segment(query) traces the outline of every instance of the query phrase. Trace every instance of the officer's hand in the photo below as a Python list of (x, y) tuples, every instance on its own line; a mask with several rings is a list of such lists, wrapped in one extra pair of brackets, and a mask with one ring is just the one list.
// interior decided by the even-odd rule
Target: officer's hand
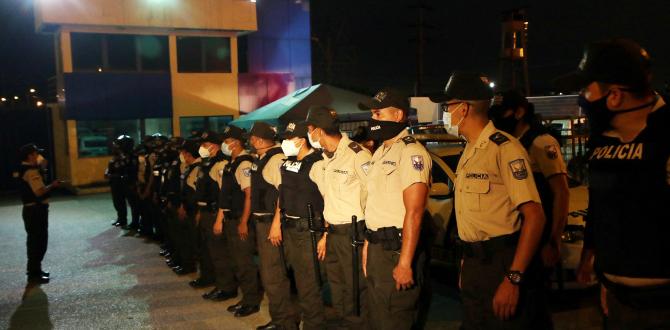
[(367, 254), (369, 241), (365, 240), (364, 243), (362, 250), (362, 254), (361, 258), (362, 268), (363, 271), (364, 277), (367, 277)]
[(578, 265), (577, 272), (577, 279), (578, 283), (583, 284), (588, 284), (592, 282), (593, 276), (594, 275), (593, 264), (591, 260), (580, 260), (580, 264)]
[(177, 213), (178, 219), (182, 221), (186, 218), (186, 214), (185, 210), (183, 206), (182, 206), (178, 208)]
[(246, 222), (244, 223), (240, 222), (240, 223), (237, 228), (239, 236), (242, 241), (245, 241), (248, 237), (248, 226)]
[(221, 235), (223, 231), (223, 221), (216, 220), (213, 226), (213, 231), (214, 235)]
[(603, 313), (606, 316), (608, 316), (608, 312), (607, 295), (607, 290), (605, 286), (601, 284), (600, 297), (600, 302)]
[(277, 247), (281, 245), (282, 239), (281, 225), (277, 222), (273, 222), (272, 226), (271, 226), (268, 238), (271, 241), (272, 245)]
[(318, 260), (322, 260), (321, 261), (325, 260), (326, 252), (327, 234), (324, 234), (317, 244), (317, 254)]
[(506, 277), (499, 286), (493, 299), (493, 310), (496, 317), (501, 320), (508, 320), (515, 314), (519, 296), (519, 286), (512, 284)]
[(396, 283), (396, 290), (400, 291), (401, 290), (405, 290), (410, 289), (414, 285), (412, 268), (398, 264), (393, 270), (393, 277)]
[(560, 261), (561, 255), (560, 249), (560, 245), (553, 243), (549, 243), (542, 247), (541, 255), (543, 263), (546, 267), (553, 267), (557, 265)]

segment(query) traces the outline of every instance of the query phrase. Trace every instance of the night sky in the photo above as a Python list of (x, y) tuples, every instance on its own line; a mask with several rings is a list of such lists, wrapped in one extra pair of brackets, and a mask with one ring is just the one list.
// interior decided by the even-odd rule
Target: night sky
[[(467, 1), (427, 0), (423, 2), (432, 8), (426, 11), (425, 22), (434, 28), (426, 30), (427, 42), (425, 47), (423, 92), (438, 92), (444, 85), (451, 71), (458, 69), (479, 71), (497, 79), (501, 36), (500, 19), (502, 11), (517, 7), (528, 6), (529, 24), (529, 72), (532, 94), (538, 95), (551, 92), (551, 79), (577, 67), (585, 42), (613, 37), (630, 37), (646, 47), (654, 61), (654, 85), (660, 89), (665, 81), (670, 81), (670, 1), (578, 1), (574, 0), (552, 1)], [(383, 86), (393, 86), (412, 92), (416, 76), (416, 26), (417, 10), (410, 7), (419, 1), (402, 0), (315, 0), (311, 2), (313, 46), (313, 83), (323, 82), (369, 93)], [(23, 92), (33, 86), (44, 91), (47, 79), (55, 74), (54, 52), (52, 36), (35, 34), (31, 0), (0, 0), (0, 96)]]

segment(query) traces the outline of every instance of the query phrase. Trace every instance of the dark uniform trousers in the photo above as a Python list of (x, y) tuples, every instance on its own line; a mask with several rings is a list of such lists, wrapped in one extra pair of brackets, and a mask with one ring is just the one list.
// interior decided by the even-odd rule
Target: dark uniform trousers
[(178, 251), (178, 245), (177, 243), (180, 235), (186, 234), (185, 231), (180, 232), (180, 221), (178, 217), (177, 209), (172, 205), (168, 204), (165, 209), (165, 227), (166, 233), (165, 238), (165, 242), (169, 250), (175, 254), (172, 257), (177, 264), (182, 265), (183, 260), (180, 251)]
[(160, 200), (160, 198), (155, 198), (157, 199), (152, 200), (151, 207), (152, 216), (155, 233), (159, 241), (164, 242), (166, 241), (166, 211), (167, 207), (165, 203)]
[(272, 216), (259, 217), (257, 216), (252, 216), (255, 222), (257, 245), (260, 261), (260, 271), (262, 283), (269, 300), (269, 312), (273, 322), (282, 326), (287, 329), (297, 329), (296, 325), (299, 320), (297, 313), (291, 299), (290, 284), (285, 267), (280, 256), (280, 248), (273, 246), (271, 242), (267, 239), (270, 231), (272, 220)]
[(137, 196), (135, 192), (135, 185), (123, 179), (117, 178), (112, 178), (110, 181), (110, 186), (112, 197), (114, 207), (117, 213), (117, 220), (123, 225), (127, 224), (127, 206), (129, 205), (131, 209), (132, 219), (133, 223), (139, 223), (139, 212)]
[(285, 225), (282, 231), (283, 235), (284, 249), (287, 264), (293, 269), (298, 293), (300, 311), (302, 312), (303, 329), (307, 330), (312, 329), (323, 329), (325, 319), (323, 302), (321, 296), (321, 290), (316, 280), (313, 258), (313, 250), (311, 244), (311, 237), (306, 220), (296, 220), (290, 219), (286, 221), (296, 222), (300, 221), (304, 226), (289, 226)]
[(610, 330), (639, 329), (670, 329), (670, 285), (657, 286), (634, 288), (613, 284), (608, 282), (606, 286), (608, 290), (606, 295), (608, 310), (608, 314), (606, 324), (606, 329)]
[(41, 271), (41, 263), (47, 250), (48, 240), (48, 204), (37, 203), (37, 204), (27, 206), (23, 206), (22, 215), (27, 236), (27, 271), (30, 273), (36, 273)]
[(195, 222), (195, 214), (191, 212), (187, 212), (185, 219), (180, 219), (175, 215), (176, 222), (174, 224), (176, 251), (175, 251), (178, 256), (181, 266), (186, 269), (195, 269), (195, 241), (197, 238), (198, 231)]
[(212, 230), (212, 228), (216, 215), (208, 210), (202, 209), (200, 212), (200, 218), (197, 224), (198, 237), (198, 257), (200, 274), (199, 278), (206, 282), (214, 282), (216, 278), (212, 258), (211, 258), (207, 244), (209, 234)]
[(484, 242), (465, 243), (463, 261), (461, 272), (461, 294), (463, 306), (463, 320), (461, 329), (467, 330), (472, 329), (552, 329), (551, 317), (548, 311), (545, 299), (545, 292), (543, 285), (542, 267), (539, 258), (535, 258), (524, 273), (524, 281), (520, 286), (519, 300), (515, 314), (511, 320), (503, 321), (496, 318), (493, 312), (492, 302), (498, 287), (504, 279), (512, 263), (516, 250), (519, 234), (515, 234), (496, 237)]
[(396, 283), (393, 277), (393, 270), (397, 266), (401, 250), (395, 251), (384, 250), (381, 243), (369, 243), (367, 255), (367, 287), (369, 306), (369, 322), (371, 329), (377, 330), (388, 329), (411, 329), (419, 323), (420, 304), (427, 302), (420, 299), (426, 284), (426, 251), (419, 246), (417, 247), (412, 265), (412, 269), (414, 277), (414, 286), (407, 290), (396, 290)]
[(224, 223), (223, 231), (226, 243), (226, 259), (228, 262), (223, 266), (228, 268), (234, 275), (241, 289), (243, 296), (241, 303), (244, 305), (259, 305), (262, 299), (263, 293), (260, 283), (258, 267), (254, 261), (255, 245), (255, 231), (249, 220), (248, 225), (248, 236), (246, 240), (241, 240), (238, 233), (239, 219), (230, 219), (226, 217)]
[(231, 262), (230, 252), (227, 248), (226, 236), (222, 234), (218, 235), (214, 235), (213, 227), (216, 220), (216, 213), (211, 211), (201, 210), (201, 217), (200, 222), (204, 229), (205, 241), (205, 248), (213, 266), (213, 271), (216, 287), (221, 290), (228, 292), (235, 292), (236, 294), (239, 285), (235, 278), (233, 269), (226, 264)]
[[(368, 318), (366, 285), (366, 281), (363, 274), (361, 261), (362, 253), (362, 246), (358, 246), (359, 252), (359, 258), (358, 262), (359, 272), (360, 318), (356, 319), (354, 316), (353, 295), (353, 279), (351, 233), (351, 224), (343, 224), (341, 225), (330, 225), (331, 230), (327, 238), (326, 245), (326, 272), (331, 291), (332, 303), (340, 318), (345, 318), (358, 324), (365, 324)], [(363, 221), (359, 221), (357, 228), (359, 232), (358, 238), (363, 240), (365, 227)]]

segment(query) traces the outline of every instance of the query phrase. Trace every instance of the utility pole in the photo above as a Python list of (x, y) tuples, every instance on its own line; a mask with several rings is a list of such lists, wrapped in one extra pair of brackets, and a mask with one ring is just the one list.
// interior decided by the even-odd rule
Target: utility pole
[(424, 67), (424, 56), (425, 46), (428, 39), (426, 35), (426, 30), (430, 30), (435, 28), (434, 26), (426, 22), (426, 11), (434, 9), (433, 8), (425, 4), (423, 0), (417, 0), (417, 4), (408, 7), (417, 11), (416, 23), (409, 26), (416, 29), (416, 38), (410, 38), (410, 41), (416, 42), (416, 78), (414, 86), (414, 96), (421, 96), (423, 91)]
[(511, 89), (525, 92), (525, 96), (530, 96), (530, 88), (528, 70), (528, 51), (527, 47), (528, 31), (528, 26), (527, 7), (523, 7), (502, 12), (502, 37), (501, 52), (499, 62), (499, 85), (501, 90), (506, 90)]

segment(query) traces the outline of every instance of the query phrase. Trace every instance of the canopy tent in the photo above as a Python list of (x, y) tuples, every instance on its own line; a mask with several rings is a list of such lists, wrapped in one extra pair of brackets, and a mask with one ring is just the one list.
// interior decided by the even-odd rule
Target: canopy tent
[(276, 126), (283, 126), (292, 120), (303, 120), (306, 118), (309, 108), (314, 105), (324, 105), (332, 107), (337, 113), (341, 121), (367, 120), (370, 116), (370, 112), (360, 111), (357, 106), (359, 102), (368, 98), (368, 96), (328, 85), (324, 84), (317, 84), (291, 93), (286, 96), (264, 106), (229, 123), (230, 124), (249, 130), (255, 121), (263, 121)]

